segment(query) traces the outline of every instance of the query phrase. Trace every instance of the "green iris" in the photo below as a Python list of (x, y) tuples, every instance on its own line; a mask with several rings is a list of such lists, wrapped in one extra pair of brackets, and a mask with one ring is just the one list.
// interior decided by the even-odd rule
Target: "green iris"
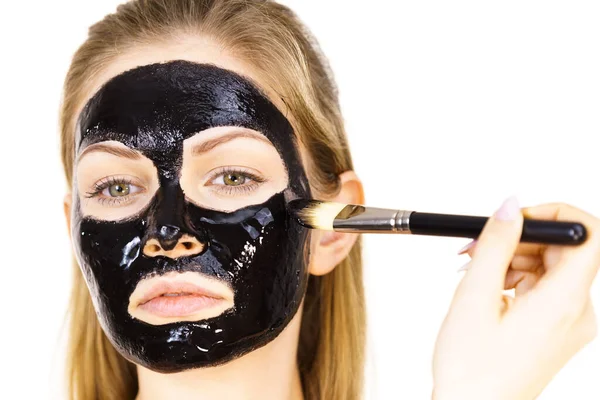
[(242, 185), (246, 182), (246, 178), (244, 175), (233, 173), (228, 173), (230, 174), (225, 174), (223, 178), (224, 184), (228, 186), (237, 186)]
[(120, 197), (127, 196), (130, 192), (130, 185), (125, 183), (115, 183), (109, 187), (109, 192), (112, 197)]

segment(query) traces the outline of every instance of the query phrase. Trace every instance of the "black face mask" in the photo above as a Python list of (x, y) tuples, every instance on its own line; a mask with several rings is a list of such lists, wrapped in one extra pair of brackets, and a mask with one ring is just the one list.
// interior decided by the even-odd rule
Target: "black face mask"
[[(147, 207), (136, 215), (120, 221), (104, 221), (82, 216), (79, 195), (74, 193), (72, 234), (77, 258), (85, 278), (103, 330), (119, 352), (130, 361), (159, 372), (174, 372), (192, 368), (222, 364), (264, 345), (278, 336), (297, 312), (306, 288), (309, 232), (297, 224), (286, 209), (287, 201), (296, 197), (310, 198), (310, 190), (291, 125), (270, 101), (247, 80), (229, 71), (212, 66), (181, 61), (144, 66), (125, 72), (106, 83), (87, 104), (79, 119), (76, 147), (77, 154), (93, 143), (116, 140), (140, 152), (152, 161), (157, 169), (160, 187)], [(218, 126), (241, 126), (262, 132), (276, 148), (287, 169), (289, 185), (283, 192), (275, 194), (264, 203), (250, 206), (231, 212), (222, 212), (199, 207), (187, 201), (179, 182), (184, 140), (206, 129)], [(128, 301), (137, 284), (145, 277), (185, 271), (195, 271), (226, 282), (235, 291), (234, 308), (216, 317), (199, 321), (152, 325), (133, 318), (128, 312)], [(176, 259), (146, 256), (142, 250), (148, 240), (155, 239), (165, 248), (171, 248), (183, 234), (193, 236), (205, 246), (201, 253)]]

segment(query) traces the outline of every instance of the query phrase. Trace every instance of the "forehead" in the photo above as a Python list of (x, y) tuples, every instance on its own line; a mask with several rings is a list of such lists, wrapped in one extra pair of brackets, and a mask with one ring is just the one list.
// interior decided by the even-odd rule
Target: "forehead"
[(78, 151), (92, 143), (109, 140), (117, 140), (130, 147), (142, 150), (165, 150), (173, 146), (179, 147), (183, 140), (202, 131), (215, 126), (241, 126), (261, 132), (280, 149), (283, 142), (294, 141), (293, 129), (284, 116), (254, 84), (247, 79), (231, 71), (211, 65), (180, 60), (143, 66), (125, 72), (111, 79), (88, 101), (79, 117), (76, 142)]

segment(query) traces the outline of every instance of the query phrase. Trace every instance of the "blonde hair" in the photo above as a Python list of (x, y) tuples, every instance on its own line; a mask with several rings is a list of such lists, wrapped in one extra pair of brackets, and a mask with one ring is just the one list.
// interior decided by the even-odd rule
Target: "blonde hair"
[[(223, 45), (234, 55), (247, 62), (262, 75), (261, 81), (277, 92), (292, 115), (292, 123), (309, 156), (307, 161), (311, 184), (319, 194), (334, 194), (339, 188), (339, 174), (353, 168), (344, 130), (335, 83), (317, 44), (293, 12), (286, 7), (269, 0), (134, 0), (118, 7), (117, 11), (91, 27), (87, 39), (75, 54), (66, 78), (60, 119), (62, 160), (67, 181), (71, 186), (74, 158), (74, 122), (77, 109), (86, 99), (90, 80), (121, 53), (138, 45), (173, 38), (179, 34), (205, 35)], [(322, 277), (310, 276), (303, 312), (298, 355), (298, 362), (305, 398), (310, 400), (335, 399), (354, 400), (362, 397), (366, 321), (362, 277), (360, 241), (358, 241), (347, 258), (330, 273)], [(70, 398), (80, 400), (133, 399), (138, 391), (135, 366), (126, 360), (113, 348), (100, 327), (85, 282), (78, 266), (74, 263), (74, 277), (70, 313), (70, 346), (67, 365)]]

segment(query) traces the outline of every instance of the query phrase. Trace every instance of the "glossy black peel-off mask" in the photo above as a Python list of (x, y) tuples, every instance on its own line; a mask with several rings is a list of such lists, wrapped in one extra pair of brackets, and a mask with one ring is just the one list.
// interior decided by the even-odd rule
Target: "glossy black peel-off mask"
[[(292, 197), (310, 198), (310, 190), (291, 125), (270, 101), (247, 80), (230, 71), (213, 66), (180, 61), (149, 65), (125, 72), (106, 83), (87, 104), (79, 119), (76, 146), (77, 155), (91, 144), (106, 141), (118, 141), (150, 158), (157, 170), (160, 186), (149, 205), (138, 214), (120, 221), (102, 221), (82, 215), (79, 194), (74, 194), (72, 235), (75, 242), (76, 254), (91, 294), (101, 325), (112, 343), (122, 355), (131, 361), (156, 371), (167, 372), (222, 364), (264, 345), (279, 335), (296, 313), (303, 297), (308, 279), (308, 231), (295, 223), (285, 206)], [(264, 202), (231, 212), (222, 212), (199, 207), (187, 199), (180, 185), (184, 140), (206, 129), (219, 126), (239, 126), (256, 130), (266, 136), (277, 150), (288, 172), (288, 188)], [(142, 278), (173, 272), (195, 271), (226, 282), (234, 291), (234, 307), (219, 316), (205, 320), (154, 325), (133, 318), (128, 312), (129, 297)], [(165, 256), (149, 257), (142, 250), (148, 240), (155, 239), (167, 250), (183, 235), (193, 236), (205, 246), (199, 254), (174, 259)]]

